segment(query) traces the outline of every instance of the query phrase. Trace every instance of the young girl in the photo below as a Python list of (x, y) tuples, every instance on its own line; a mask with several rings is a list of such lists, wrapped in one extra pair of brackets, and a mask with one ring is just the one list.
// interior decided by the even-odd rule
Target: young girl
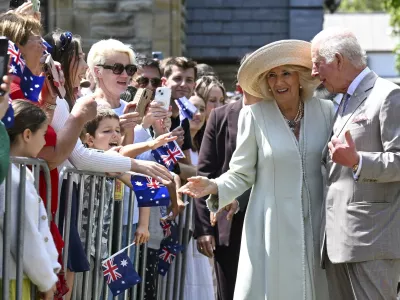
[[(26, 169), (24, 228), (23, 270), (25, 275), (23, 281), (23, 299), (31, 299), (30, 294), (30, 284), (31, 282), (37, 286), (39, 291), (43, 293), (42, 298), (46, 299), (53, 299), (55, 285), (58, 279), (56, 275), (61, 267), (57, 260), (58, 258), (58, 253), (51, 235), (48, 224), (47, 214), (43, 202), (37, 192), (34, 185), (34, 177), (30, 170)], [(14, 125), (12, 128), (7, 129), (10, 140), (10, 155), (15, 156), (35, 158), (45, 144), (45, 136), (48, 124), (46, 115), (43, 110), (28, 101), (16, 100), (12, 104), (15, 116)], [(15, 261), (17, 246), (17, 222), (18, 196), (20, 188), (20, 171), (17, 165), (12, 164), (11, 215), (11, 250), (12, 254), (10, 257), (10, 293), (8, 299), (15, 299), (16, 285), (16, 261)], [(3, 255), (3, 231), (0, 231), (0, 254), (1, 260)], [(0, 196), (0, 207), (4, 207), (5, 198)]]

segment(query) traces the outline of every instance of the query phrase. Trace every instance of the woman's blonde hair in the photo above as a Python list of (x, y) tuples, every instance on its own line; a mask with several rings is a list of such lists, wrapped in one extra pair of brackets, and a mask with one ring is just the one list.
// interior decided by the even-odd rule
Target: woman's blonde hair
[(87, 63), (94, 77), (97, 85), (98, 84), (98, 80), (95, 72), (94, 71), (95, 66), (105, 64), (107, 57), (117, 52), (121, 53), (125, 53), (129, 56), (130, 64), (136, 64), (136, 57), (134, 52), (130, 46), (125, 44), (120, 41), (113, 39), (108, 39), (106, 40), (102, 40), (92, 45), (87, 58)]
[[(301, 101), (306, 101), (312, 98), (315, 91), (320, 82), (318, 79), (311, 76), (311, 70), (307, 68), (302, 66), (292, 65), (285, 65), (284, 67), (286, 71), (291, 72), (297, 72), (299, 76), (299, 81), (301, 88), (299, 89), (300, 97)], [(267, 76), (270, 71), (270, 69), (259, 76), (258, 83), (260, 87), (264, 100), (274, 100), (273, 94), (268, 83)]]
[(223, 94), (224, 98), (224, 104), (225, 104), (227, 97), (225, 88), (222, 82), (220, 82), (218, 78), (216, 76), (212, 76), (208, 75), (210, 76), (203, 76), (196, 81), (195, 91), (194, 89), (195, 94), (204, 100), (205, 104), (207, 104), (209, 94), (212, 88), (216, 86), (216, 87), (220, 88)]
[(22, 46), (26, 44), (31, 34), (36, 34), (40, 35), (42, 30), (41, 23), (32, 16), (28, 15), (23, 15), (18, 13), (12, 12), (8, 12), (0, 15), (0, 35), (6, 37), (13, 42)]

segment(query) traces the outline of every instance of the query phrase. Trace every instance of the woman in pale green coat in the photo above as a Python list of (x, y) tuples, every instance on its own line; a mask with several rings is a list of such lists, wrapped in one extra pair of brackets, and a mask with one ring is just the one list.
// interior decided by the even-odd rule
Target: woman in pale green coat
[(242, 109), (239, 119), (237, 145), (230, 164), (230, 170), (215, 180), (199, 177), (192, 178), (179, 190), (196, 198), (210, 194), (219, 196), (209, 197), (208, 206), (211, 211), (216, 211), (228, 205), (245, 190), (253, 185), (252, 193), (249, 200), (245, 219), (234, 300), (262, 300), (328, 300), (328, 293), (325, 273), (320, 267), (319, 236), (323, 198), (321, 165), (322, 151), (330, 135), (330, 128), (334, 113), (332, 102), (311, 97), (318, 83), (311, 76), (310, 43), (304, 41), (288, 40), (273, 43), (260, 48), (247, 58), (240, 68), (238, 75), (239, 84), (246, 92), (266, 100)]

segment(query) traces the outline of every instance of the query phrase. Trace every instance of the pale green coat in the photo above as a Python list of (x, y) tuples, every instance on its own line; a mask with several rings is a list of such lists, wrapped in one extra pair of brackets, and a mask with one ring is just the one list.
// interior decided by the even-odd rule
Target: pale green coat
[(328, 294), (325, 273), (319, 266), (319, 234), (321, 222), (321, 210), (323, 199), (321, 165), (322, 151), (330, 135), (330, 128), (334, 113), (331, 101), (312, 99), (305, 102), (304, 115), (301, 126), (300, 141), (298, 142), (285, 121), (275, 101), (265, 101), (243, 108), (239, 118), (237, 145), (230, 164), (230, 170), (217, 179), (219, 202), (220, 208), (228, 204), (243, 192), (253, 185), (253, 189), (249, 200), (244, 225), (234, 300), (302, 300), (327, 300)]

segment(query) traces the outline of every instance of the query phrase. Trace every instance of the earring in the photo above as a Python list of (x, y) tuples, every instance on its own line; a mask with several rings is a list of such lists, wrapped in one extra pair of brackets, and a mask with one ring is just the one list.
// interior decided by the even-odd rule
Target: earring
[(267, 90), (270, 92), (273, 90), (269, 89)]
[(303, 88), (300, 84), (300, 89), (302, 89)]

